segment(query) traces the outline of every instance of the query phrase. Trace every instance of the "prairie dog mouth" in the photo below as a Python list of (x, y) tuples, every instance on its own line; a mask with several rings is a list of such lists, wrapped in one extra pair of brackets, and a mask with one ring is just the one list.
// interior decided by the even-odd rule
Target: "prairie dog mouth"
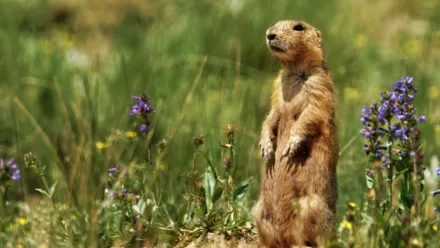
[(283, 52), (285, 51), (281, 48), (277, 46), (270, 44), (268, 44), (269, 47), (271, 51), (278, 52)]

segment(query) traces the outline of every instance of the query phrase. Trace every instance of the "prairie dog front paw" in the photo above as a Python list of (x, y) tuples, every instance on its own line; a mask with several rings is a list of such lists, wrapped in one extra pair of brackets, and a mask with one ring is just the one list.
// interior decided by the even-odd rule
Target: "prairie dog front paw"
[(303, 137), (296, 135), (294, 135), (290, 137), (282, 153), (282, 156), (280, 157), (290, 156), (288, 157), (293, 156), (298, 149), (301, 143), (304, 139)]
[(269, 137), (263, 137), (260, 142), (259, 144), (260, 148), (260, 153), (262, 157), (262, 158), (267, 159), (273, 156), (274, 154), (273, 142), (272, 141)]

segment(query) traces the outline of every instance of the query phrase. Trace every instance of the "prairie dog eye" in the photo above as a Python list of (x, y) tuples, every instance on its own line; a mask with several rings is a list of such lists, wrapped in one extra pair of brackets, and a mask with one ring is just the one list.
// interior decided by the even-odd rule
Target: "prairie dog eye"
[(300, 24), (296, 25), (295, 25), (293, 29), (293, 30), (298, 31), (303, 31), (304, 29), (304, 27)]

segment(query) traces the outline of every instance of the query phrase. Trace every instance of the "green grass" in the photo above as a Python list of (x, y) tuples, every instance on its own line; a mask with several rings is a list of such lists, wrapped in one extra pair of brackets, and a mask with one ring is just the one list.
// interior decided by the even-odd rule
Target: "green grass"
[[(52, 13), (43, 0), (27, 4), (14, 1), (1, 1), (0, 6), (0, 121), (0, 157), (15, 157), (22, 172), (22, 182), (8, 191), (8, 202), (29, 202), (32, 196), (41, 196), (34, 189), (43, 187), (38, 177), (30, 170), (25, 168), (22, 158), (25, 153), (32, 152), (47, 166), (45, 175), (50, 184), (58, 182), (53, 200), (67, 209), (89, 218), (89, 223), (79, 227), (78, 233), (87, 233), (87, 237), (77, 242), (87, 245), (96, 242), (98, 225), (93, 221), (105, 194), (107, 169), (118, 163), (125, 165), (143, 165), (148, 159), (148, 145), (154, 153), (159, 141), (166, 137), (168, 145), (161, 154), (155, 178), (144, 178), (163, 201), (178, 206), (184, 203), (188, 174), (193, 165), (194, 148), (191, 138), (198, 133), (205, 135), (205, 143), (201, 149), (206, 153), (216, 170), (223, 173), (222, 160), (228, 153), (218, 144), (227, 142), (223, 128), (227, 124), (233, 124), (237, 129), (234, 146), (236, 157), (232, 170), (233, 181), (240, 182), (251, 178), (247, 196), (243, 203), (249, 210), (257, 198), (261, 163), (258, 152), (258, 146), (261, 123), (269, 109), (271, 82), (280, 66), (265, 48), (264, 31), (279, 19), (302, 19), (319, 28), (324, 36), (327, 63), (335, 83), (338, 100), (337, 114), (341, 153), (338, 170), (338, 219), (342, 220), (348, 201), (362, 205), (367, 191), (364, 173), (369, 161), (363, 152), (359, 118), (360, 109), (378, 98), (380, 89), (390, 89), (393, 82), (405, 75), (413, 76), (419, 91), (416, 104), (429, 121), (422, 128), (426, 162), (438, 151), (440, 136), (434, 132), (440, 120), (438, 104), (440, 100), (431, 91), (439, 86), (440, 74), (435, 66), (439, 63), (439, 3), (435, 1), (412, 5), (397, 4), (386, 11), (386, 6), (377, 2), (372, 6), (347, 0), (319, 2), (315, 1), (279, 1), (275, 4), (258, 0), (235, 5), (238, 1), (171, 1), (167, 4), (156, 4), (147, 14), (132, 9), (114, 24), (104, 27), (75, 25), (75, 20), (81, 19), (81, 8), (73, 8), (74, 17), (64, 24), (53, 24), (48, 17)], [(153, 128), (147, 139), (140, 137), (128, 138), (122, 133), (136, 130), (135, 121), (128, 116), (132, 96), (143, 91), (151, 95), (157, 112), (151, 117)], [(415, 20), (424, 21), (424, 32), (397, 32), (392, 27), (393, 20), (409, 26)], [(0, 222), (11, 214), (31, 217), (24, 210), (2, 208)], [(361, 9), (374, 16), (375, 12), (391, 14), (382, 16), (383, 23), (363, 18)], [(87, 56), (85, 66), (68, 62), (75, 56)], [(202, 177), (207, 165), (199, 160), (195, 165), (198, 175)], [(108, 44), (109, 49), (103, 57), (96, 56), (96, 50)], [(96, 142), (108, 143), (106, 149), (97, 149)], [(85, 55), (76, 55), (71, 51), (75, 46)]]

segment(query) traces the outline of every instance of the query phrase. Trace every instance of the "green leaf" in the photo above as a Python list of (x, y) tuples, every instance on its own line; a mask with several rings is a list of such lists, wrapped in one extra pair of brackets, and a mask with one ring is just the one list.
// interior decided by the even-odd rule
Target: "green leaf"
[(213, 173), (211, 169), (208, 169), (205, 173), (204, 183), (204, 187), (206, 195), (206, 202), (208, 211), (209, 213), (212, 209), (213, 202), (212, 201), (216, 184), (216, 181)]
[(35, 189), (35, 190), (45, 195), (50, 199), (51, 199), (51, 197), (49, 193), (42, 189), (38, 188)]
[(244, 197), (250, 182), (246, 181), (244, 182), (234, 190), (233, 197), (234, 200), (241, 199)]
[(402, 157), (400, 156), (398, 156), (393, 153), (391, 155), (392, 160), (401, 161), (402, 159)]
[(206, 154), (199, 150), (197, 151), (202, 154), (207, 162), (209, 166), (212, 171), (213, 175), (215, 179), (216, 181), (218, 177), (217, 174), (217, 173), (214, 167), (213, 166), (211, 161)]
[(217, 186), (215, 189), (214, 194), (212, 198), (212, 202), (214, 205), (216, 201), (219, 200), (222, 195), (223, 191), (224, 191), (224, 187), (220, 186)]
[(213, 196), (216, 184), (216, 182), (213, 172), (212, 174), (212, 170), (208, 169), (205, 173), (204, 184), (204, 186), (207, 198), (208, 198), (212, 199), (212, 195)]
[(53, 194), (55, 190), (57, 183), (56, 181), (50, 188), (49, 194), (51, 199), (52, 199)]
[(372, 188), (374, 187), (375, 179), (375, 177), (370, 175), (367, 175), (365, 176), (366, 178), (367, 187), (371, 189)]

